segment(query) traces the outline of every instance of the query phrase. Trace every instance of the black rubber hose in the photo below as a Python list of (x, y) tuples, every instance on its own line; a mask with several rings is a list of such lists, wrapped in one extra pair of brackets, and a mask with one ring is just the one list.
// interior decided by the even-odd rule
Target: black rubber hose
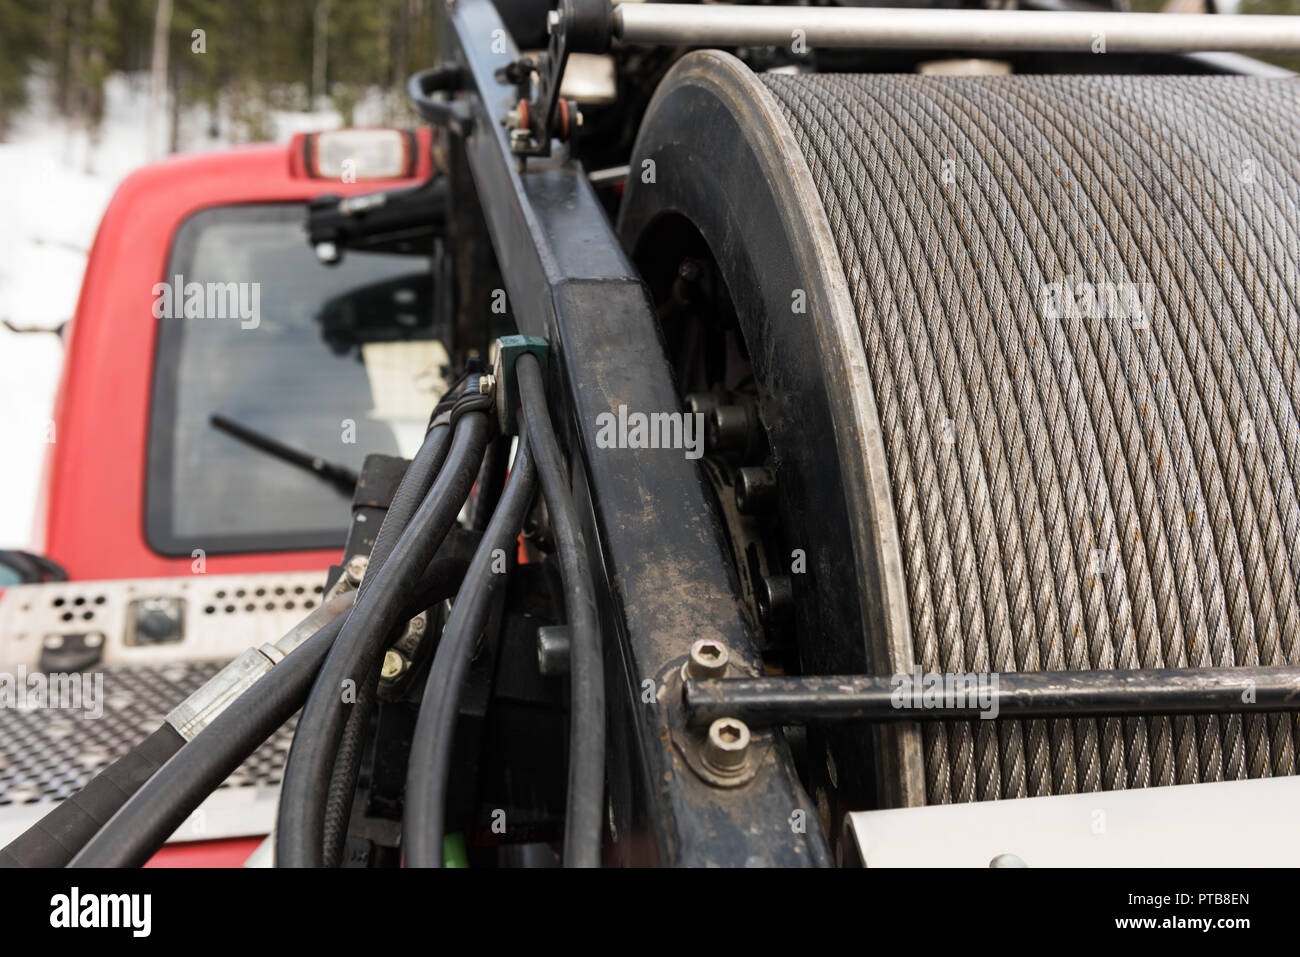
[(495, 424), (484, 412), (472, 411), (459, 417), (445, 466), (371, 584), (361, 595), (315, 683), (295, 733), (285, 770), (278, 820), (276, 858), (281, 867), (316, 867), (322, 865), (326, 799), (350, 705), (356, 703), (355, 690), (369, 679), (391, 633), (398, 624), (423, 571), (451, 527), (472, 486)]
[(77, 853), (159, 769), (185, 745), (185, 738), (166, 722), (158, 729), (98, 774), (79, 791), (62, 802), (0, 851), (0, 868), (27, 867), (56, 868), (65, 866)]
[(525, 353), (516, 363), (523, 415), (536, 457), (541, 485), (555, 537), (564, 591), (566, 616), (571, 632), (570, 673), (571, 689), (569, 766), (564, 857), (565, 866), (595, 867), (600, 865), (604, 817), (605, 711), (602, 645), (593, 582), (585, 539), (571, 492), (565, 464), (550, 418), (540, 365), (534, 356)]
[[(375, 707), (375, 683), (371, 674), (357, 685), (356, 703), (349, 711), (331, 773), (326, 799), (322, 859), (325, 866), (334, 867), (340, 864), (368, 727)], [(386, 512), (370, 554), (359, 591), (365, 592), (387, 560), (405, 528), (430, 489), (447, 455), (451, 439), (451, 427), (447, 424), (437, 424), (431, 428), (420, 448), (409, 464)]]
[[(0, 852), (0, 867), (19, 866), (62, 867), (84, 846), (164, 763), (185, 744), (185, 737), (166, 721), (159, 729), (100, 773), (72, 797), (62, 802)], [(297, 625), (289, 634), (301, 633), (303, 638), (311, 636), (311, 629), (349, 610), (356, 594), (346, 593), (327, 602)]]
[(500, 435), (490, 444), (472, 496), (468, 519), (469, 528), (481, 532), (486, 529), (501, 497), (506, 479), (510, 456), (512, 436)]
[[(354, 717), (363, 706), (372, 711), (377, 707), (378, 675), (383, 659), (372, 668), (373, 674), (358, 689), (358, 699), (349, 716), (339, 754), (336, 758), (327, 804), (323, 843), (323, 862), (326, 867), (341, 866), (358, 776), (367, 740), (364, 732), (369, 724), (369, 713), (366, 721), (358, 723), (359, 733), (353, 738)], [(419, 589), (423, 599), (413, 607), (412, 616), (445, 599), (453, 596), (463, 578), (481, 534), (453, 527), (445, 538), (431, 567)], [(442, 584), (429, 584), (429, 576), (441, 569), (459, 570), (449, 590)], [(442, 571), (439, 583), (447, 576)], [(351, 751), (354, 757), (344, 758)]]
[(426, 683), (409, 754), (403, 828), (403, 851), (408, 867), (441, 867), (447, 783), (460, 696), (476, 642), (490, 615), (493, 596), (506, 578), (493, 572), (494, 552), (512, 548), (536, 490), (536, 470), (527, 438), (521, 440), (502, 498), (475, 553), (440, 640)]
[[(71, 861), (73, 867), (130, 867), (143, 865), (193, 812), (235, 770), (301, 707), (330, 649), (345, 627), (346, 615), (339, 615), (308, 639), (228, 707), (187, 746), (183, 747), (154, 774)], [(453, 595), (465, 576), (468, 564), (462, 555), (440, 556), (428, 565), (402, 614), (414, 614)]]
[(298, 710), (332, 644), (346, 625), (341, 615), (313, 635), (254, 684), (173, 757), (119, 810), (102, 830), (72, 860), (70, 867), (131, 867), (143, 865), (200, 803), (243, 763), (245, 759)]

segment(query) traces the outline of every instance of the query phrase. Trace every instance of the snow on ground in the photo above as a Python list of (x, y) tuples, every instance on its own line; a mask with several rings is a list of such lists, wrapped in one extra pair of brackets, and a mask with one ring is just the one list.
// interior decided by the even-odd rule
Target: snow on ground
[[(18, 326), (54, 329), (74, 314), (87, 255), (99, 221), (118, 183), (134, 168), (149, 162), (149, 76), (116, 74), (106, 84), (106, 118), (93, 142), (84, 128), (63, 118), (50, 106), (49, 84), (39, 77), (32, 80), (30, 103), (0, 145), (0, 317)], [(63, 354), (60, 340), (53, 334), (15, 334), (0, 325), (0, 547), (32, 547), (39, 485), (49, 436), (58, 441), (50, 422)], [(179, 138), (182, 151), (216, 149), (227, 145), (231, 123), (221, 122), (215, 137), (206, 107), (183, 113)], [(272, 113), (269, 123), (279, 141), (287, 140), (294, 132), (331, 128), (341, 124), (337, 112), (321, 110), (309, 113)], [(355, 109), (357, 125), (377, 123), (385, 103), (374, 92)]]

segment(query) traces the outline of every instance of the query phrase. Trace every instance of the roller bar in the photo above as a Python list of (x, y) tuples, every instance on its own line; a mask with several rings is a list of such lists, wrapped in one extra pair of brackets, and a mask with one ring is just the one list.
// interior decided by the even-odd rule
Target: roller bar
[(1275, 711), (1300, 710), (1300, 667), (1118, 670), (1029, 672), (976, 675), (824, 676), (687, 680), (683, 694), (690, 724), (707, 725), (720, 718), (734, 718), (759, 726), (862, 720), (867, 721), (951, 720), (982, 717), (1040, 718)]
[(613, 7), (613, 36), (625, 43), (700, 46), (787, 46), (799, 42), (809, 48), (895, 48), (1116, 53), (1175, 53), (1203, 51), (1253, 53), (1300, 52), (1300, 16), (1110, 13), (748, 6), (630, 3)]

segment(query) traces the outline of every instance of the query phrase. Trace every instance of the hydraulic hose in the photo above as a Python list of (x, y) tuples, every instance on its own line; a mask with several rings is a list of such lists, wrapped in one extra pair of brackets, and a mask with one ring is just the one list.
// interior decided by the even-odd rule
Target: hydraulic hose
[(70, 867), (140, 867), (186, 819), (190, 813), (258, 747), (299, 709), (321, 664), (346, 622), (341, 615), (320, 630), (253, 686), (149, 779), (72, 861)]
[[(451, 425), (468, 410), (490, 408), (490, 399), (474, 391), (458, 394), (453, 389), (437, 406), (429, 437), (438, 436), (435, 444), (427, 440), (408, 468), (381, 525), (362, 583), (362, 591), (388, 558), (415, 511), (428, 492), (446, 457), (451, 435)], [(343, 736), (335, 756), (326, 799), (323, 835), (322, 863), (328, 867), (340, 866), (368, 730), (375, 710), (381, 657), (371, 663), (364, 680), (357, 685), (355, 703), (349, 710)], [(431, 444), (437, 446), (426, 456), (422, 454)], [(490, 461), (493, 441), (484, 460)]]
[[(369, 722), (375, 706), (375, 683), (368, 674), (367, 679), (358, 684), (355, 705), (349, 710), (342, 738), (334, 762), (326, 798), (323, 846), (323, 862), (327, 867), (339, 866)], [(363, 593), (374, 580), (379, 570), (387, 560), (414, 513), (428, 493), (447, 455), (451, 439), (451, 429), (448, 423), (436, 422), (407, 468), (382, 522), (369, 558), (360, 588)]]
[(529, 442), (525, 436), (519, 444), (513, 468), (497, 508), (474, 555), (435, 654), (426, 683), (408, 760), (403, 840), (406, 865), (413, 867), (442, 867), (447, 780), (460, 697), (476, 639), (482, 633), (492, 606), (492, 598), (506, 577), (492, 572), (493, 554), (499, 549), (510, 551), (536, 490), (536, 472)]
[(76, 854), (159, 769), (186, 744), (185, 740), (169, 723), (164, 723), (149, 736), (98, 774), (79, 791), (62, 802), (0, 851), (0, 867), (56, 868), (65, 866)]
[[(348, 741), (353, 725), (351, 716), (346, 726), (344, 740), (335, 762), (326, 811), (323, 851), (324, 866), (329, 867), (341, 866), (356, 785), (366, 740), (362, 733), (353, 741)], [(464, 577), (475, 549), (483, 534), (453, 527), (441, 545), (437, 556), (422, 580), (419, 590), (420, 598), (412, 607), (410, 617), (454, 595)], [(363, 686), (366, 695), (359, 694), (354, 714), (366, 699), (372, 708), (377, 706), (379, 683), (377, 674)], [(350, 746), (355, 749), (354, 760), (345, 763), (344, 754)]]
[(165, 722), (147, 738), (100, 773), (68, 800), (62, 802), (0, 852), (0, 867), (63, 867), (113, 816), (149, 778), (251, 683), (260, 680), (278, 658), (291, 652), (314, 633), (352, 607), (356, 592), (346, 591), (324, 603), (270, 647), (250, 649), (170, 711)]
[(362, 594), (318, 676), (298, 726), (286, 765), (277, 830), (277, 862), (282, 866), (320, 866), (323, 862), (324, 826), (329, 785), (348, 715), (357, 687), (368, 682), (390, 636), (418, 584), (420, 571), (426, 567), (451, 527), (472, 486), (494, 426), (486, 413), (472, 410), (459, 417), (445, 465), (387, 559)]
[(569, 766), (564, 855), (565, 866), (595, 867), (600, 865), (604, 812), (605, 710), (602, 646), (587, 547), (571, 492), (559, 443), (551, 423), (540, 366), (535, 357), (525, 353), (516, 364), (526, 432), (534, 448), (542, 489), (555, 535), (564, 592), (566, 616), (571, 630), (571, 700)]
[[(227, 708), (148, 780), (71, 861), (73, 867), (130, 867), (143, 865), (216, 788), (301, 707), (329, 651), (346, 625), (346, 616), (340, 614), (308, 639)], [(454, 594), (466, 573), (467, 563), (462, 555), (439, 556), (426, 568), (402, 614), (413, 614)]]

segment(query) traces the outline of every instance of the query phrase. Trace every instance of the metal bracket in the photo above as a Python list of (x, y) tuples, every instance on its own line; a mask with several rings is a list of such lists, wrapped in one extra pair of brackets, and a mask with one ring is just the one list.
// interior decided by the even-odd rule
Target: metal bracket
[(495, 405), (498, 417), (498, 424), (502, 435), (517, 434), (517, 415), (521, 406), (519, 392), (515, 377), (515, 363), (522, 354), (531, 354), (536, 357), (545, 376), (549, 347), (546, 339), (535, 336), (513, 335), (498, 339), (496, 345), (493, 376), (497, 392)]
[(724, 788), (737, 788), (753, 780), (762, 766), (771, 757), (775, 743), (773, 732), (769, 729), (750, 731), (742, 723), (737, 722), (745, 735), (744, 750), (734, 768), (728, 769), (719, 767), (709, 759), (712, 727), (700, 728), (691, 725), (689, 712), (680, 704), (685, 701), (684, 687), (687, 680), (684, 676), (686, 659), (678, 659), (663, 670), (658, 683), (658, 695), (667, 706), (664, 711), (668, 724), (668, 736), (688, 768), (698, 777), (713, 787)]
[(610, 7), (606, 0), (561, 0), (558, 8), (550, 12), (548, 19), (549, 45), (540, 62), (528, 57), (521, 58), (496, 71), (496, 79), (514, 84), (519, 94), (519, 103), (502, 121), (508, 130), (511, 151), (519, 156), (550, 156), (552, 138), (567, 141), (583, 120), (576, 103), (559, 96), (569, 52), (603, 53), (609, 50), (611, 28)]

